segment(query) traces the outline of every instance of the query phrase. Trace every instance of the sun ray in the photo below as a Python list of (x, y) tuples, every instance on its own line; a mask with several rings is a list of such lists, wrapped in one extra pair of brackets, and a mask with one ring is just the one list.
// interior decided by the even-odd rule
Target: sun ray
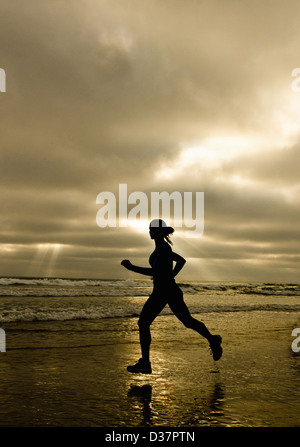
[(46, 277), (51, 275), (53, 272), (56, 260), (59, 252), (63, 244), (40, 243), (35, 246), (36, 253), (29, 266), (27, 270), (27, 275), (30, 276)]
[(51, 248), (52, 248), (52, 252), (51, 252), (50, 256), (46, 270), (45, 276), (47, 277), (51, 277), (54, 270), (55, 264), (60, 250), (62, 246), (61, 244), (53, 244)]

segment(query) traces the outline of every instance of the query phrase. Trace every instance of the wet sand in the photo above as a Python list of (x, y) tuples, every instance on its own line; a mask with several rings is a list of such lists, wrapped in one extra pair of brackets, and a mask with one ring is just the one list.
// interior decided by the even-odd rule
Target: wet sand
[(291, 330), (300, 325), (294, 313), (254, 312), (229, 312), (225, 315), (207, 314), (203, 320), (214, 333), (222, 333), (224, 354), (220, 361), (213, 362), (206, 340), (182, 326), (174, 316), (159, 316), (152, 326), (152, 375), (132, 375), (126, 371), (126, 366), (136, 361), (140, 355), (136, 318), (113, 318), (99, 321), (39, 322), (6, 324), (7, 351), (0, 354), (0, 426), (33, 427), (151, 427), (159, 426), (174, 427), (300, 427), (300, 356), (291, 351)]

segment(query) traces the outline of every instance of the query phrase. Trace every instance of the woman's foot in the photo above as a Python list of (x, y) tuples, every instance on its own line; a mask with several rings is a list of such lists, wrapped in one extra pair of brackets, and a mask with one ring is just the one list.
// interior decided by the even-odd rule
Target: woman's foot
[(146, 361), (142, 358), (140, 358), (138, 362), (134, 365), (128, 366), (127, 369), (128, 372), (133, 373), (151, 374), (152, 372), (151, 365), (150, 361)]
[(210, 342), (210, 347), (212, 351), (213, 357), (214, 360), (216, 361), (220, 359), (223, 351), (221, 345), (222, 341), (222, 337), (219, 335), (213, 335)]

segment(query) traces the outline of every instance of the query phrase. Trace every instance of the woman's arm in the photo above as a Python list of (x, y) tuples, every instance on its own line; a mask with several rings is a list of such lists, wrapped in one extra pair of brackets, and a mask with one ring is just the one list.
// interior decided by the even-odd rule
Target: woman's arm
[(186, 262), (186, 261), (184, 258), (177, 254), (173, 252), (172, 253), (172, 258), (176, 263), (176, 264), (172, 272), (174, 278), (176, 276), (183, 267)]
[(153, 276), (153, 273), (152, 268), (148, 268), (136, 266), (132, 264), (129, 260), (124, 260), (121, 262), (121, 266), (122, 265), (129, 270), (134, 271), (134, 272), (149, 276)]

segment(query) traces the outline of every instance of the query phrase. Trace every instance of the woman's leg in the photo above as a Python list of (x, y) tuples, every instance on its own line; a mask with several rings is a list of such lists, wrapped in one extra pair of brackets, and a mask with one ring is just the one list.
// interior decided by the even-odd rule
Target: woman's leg
[(219, 335), (212, 335), (207, 328), (204, 323), (201, 322), (192, 317), (185, 303), (184, 303), (182, 291), (178, 288), (178, 289), (173, 291), (173, 295), (171, 299), (168, 300), (168, 304), (173, 312), (177, 317), (186, 327), (194, 330), (207, 339), (211, 348), (214, 360), (216, 361), (220, 359), (222, 355), (223, 350), (221, 346), (222, 341), (222, 337)]
[(142, 357), (148, 363), (150, 359), (149, 351), (150, 352), (151, 337), (150, 326), (154, 320), (164, 308), (166, 304), (166, 300), (162, 297), (156, 294), (152, 294), (148, 299), (145, 304), (141, 312), (140, 317), (138, 322), (139, 328), (139, 333), (141, 349)]
[(172, 311), (175, 315), (185, 326), (185, 327), (190, 328), (194, 330), (204, 337), (211, 343), (213, 336), (207, 328), (203, 322), (199, 321), (191, 316), (190, 312), (183, 299), (182, 291), (179, 289), (175, 291), (174, 295), (168, 302), (169, 305)]

